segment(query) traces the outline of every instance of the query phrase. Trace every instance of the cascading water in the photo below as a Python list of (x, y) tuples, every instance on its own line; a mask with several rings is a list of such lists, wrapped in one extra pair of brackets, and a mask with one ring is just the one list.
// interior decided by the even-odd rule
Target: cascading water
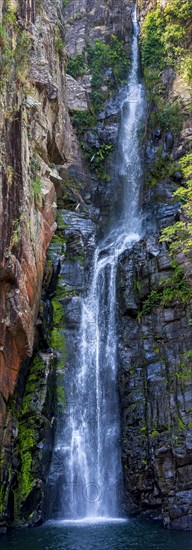
[(134, 34), (132, 48), (132, 68), (126, 92), (126, 96), (122, 103), (120, 127), (117, 156), (117, 168), (118, 184), (121, 190), (121, 203), (119, 218), (113, 225), (108, 234), (95, 251), (92, 273), (92, 282), (87, 296), (83, 301), (80, 333), (79, 360), (74, 369), (74, 376), (69, 389), (68, 401), (73, 403), (73, 409), (67, 421), (65, 431), (65, 441), (70, 441), (69, 445), (64, 451), (64, 462), (66, 483), (64, 489), (64, 513), (69, 519), (107, 517), (118, 517), (120, 509), (119, 498), (119, 487), (121, 478), (119, 406), (118, 401), (117, 374), (116, 301), (116, 274), (119, 255), (140, 238), (141, 230), (140, 198), (142, 174), (139, 146), (138, 133), (144, 111), (144, 90), (138, 79), (138, 45), (137, 41), (138, 29), (135, 10), (133, 18)]

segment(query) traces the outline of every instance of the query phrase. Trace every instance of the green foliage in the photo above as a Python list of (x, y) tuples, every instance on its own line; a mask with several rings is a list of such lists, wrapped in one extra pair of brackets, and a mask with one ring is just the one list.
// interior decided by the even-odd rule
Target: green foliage
[(164, 10), (166, 18), (166, 21), (171, 23), (172, 21), (176, 20), (181, 23), (183, 23), (186, 27), (190, 26), (192, 15), (192, 7), (191, 3), (187, 0), (170, 0), (166, 5)]
[(173, 195), (177, 200), (181, 201), (183, 208), (183, 220), (179, 221), (172, 225), (167, 227), (163, 230), (160, 238), (160, 242), (167, 242), (170, 246), (170, 250), (172, 253), (181, 249), (183, 252), (188, 253), (191, 251), (192, 245), (192, 153), (188, 152), (180, 161), (180, 167), (182, 171), (185, 182), (185, 186), (181, 186), (175, 191)]
[(64, 55), (65, 48), (64, 45), (64, 41), (61, 35), (60, 31), (58, 27), (56, 27), (55, 30), (54, 43), (55, 51), (62, 56)]
[(32, 38), (30, 33), (24, 30), (21, 30), (17, 35), (17, 43), (14, 55), (15, 60), (15, 64), (17, 75), (20, 81), (25, 83), (25, 80), (27, 76), (29, 68), (29, 63), (32, 44)]
[[(180, 132), (185, 116), (182, 112), (182, 107), (178, 102), (163, 104), (162, 97), (166, 91), (166, 85), (162, 77), (162, 71), (167, 67), (172, 67), (175, 71), (182, 76), (189, 86), (192, 86), (192, 58), (191, 51), (189, 47), (191, 43), (191, 20), (192, 10), (191, 3), (186, 0), (170, 0), (163, 5), (157, 2), (153, 10), (148, 12), (144, 20), (141, 30), (140, 40), (141, 48), (141, 56), (145, 79), (148, 90), (148, 96), (151, 112), (149, 122), (150, 129), (152, 130), (159, 125), (163, 133), (170, 129), (176, 135)], [(188, 109), (191, 108), (189, 103)]]
[(145, 300), (142, 305), (142, 308), (140, 313), (139, 316), (142, 316), (147, 314), (151, 312), (153, 308), (159, 305), (160, 303), (161, 297), (159, 292), (155, 290), (152, 290), (151, 292)]
[(97, 39), (94, 44), (90, 45), (88, 49), (88, 59), (89, 65), (92, 71), (93, 79), (92, 81), (93, 87), (98, 87), (97, 78), (98, 77), (101, 83), (102, 81), (103, 73), (106, 68), (111, 68), (113, 72), (113, 75), (117, 84), (121, 84), (126, 79), (130, 62), (130, 57), (129, 52), (126, 47), (123, 41), (119, 39), (113, 34), (110, 41), (108, 44), (103, 43), (101, 40)]
[(96, 123), (96, 119), (94, 115), (89, 111), (81, 110), (75, 110), (73, 111), (72, 112), (72, 119), (73, 125), (77, 128), (78, 132), (83, 132), (91, 128), (95, 128), (94, 127)]
[(100, 149), (97, 148), (86, 146), (86, 148), (82, 142), (82, 147), (84, 151), (85, 156), (89, 162), (91, 167), (95, 172), (98, 178), (104, 181), (108, 181), (109, 176), (108, 175), (105, 170), (105, 162), (108, 156), (112, 153), (113, 149), (113, 145), (109, 145), (104, 143), (100, 145)]
[(43, 184), (42, 179), (38, 177), (34, 177), (34, 178), (31, 183), (31, 196), (33, 197), (36, 204), (36, 205), (40, 205), (41, 204), (42, 196), (42, 188)]
[[(21, 82), (25, 82), (26, 77), (29, 64), (30, 53), (31, 51), (32, 38), (30, 33), (20, 28), (17, 21), (16, 13), (13, 7), (8, 3), (7, 8), (3, 16), (3, 21), (1, 26), (0, 24), (0, 83), (1, 87), (5, 84), (10, 74), (11, 67), (15, 64), (16, 73), (18, 78)], [(14, 51), (12, 48), (10, 33), (10, 27), (16, 31), (17, 31), (16, 38), (16, 47)]]
[(182, 129), (183, 117), (180, 103), (177, 101), (173, 102), (175, 103), (170, 102), (165, 104), (162, 108), (160, 108), (158, 115), (158, 119), (160, 127), (163, 131), (166, 131), (171, 129), (174, 134), (178, 134), (181, 130)]
[(76, 79), (78, 77), (84, 74), (85, 74), (86, 70), (87, 70), (87, 66), (85, 62), (84, 55), (82, 54), (76, 54), (78, 55), (74, 58), (69, 59), (67, 64), (66, 71), (66, 72), (74, 78)]
[(109, 68), (112, 70), (113, 77), (108, 85), (109, 89), (114, 90), (117, 86), (125, 81), (130, 64), (130, 55), (123, 41), (119, 39), (114, 35), (112, 35), (110, 42), (107, 44), (98, 39), (88, 47), (88, 65), (91, 71), (92, 77), (92, 90), (91, 99), (95, 113), (96, 112), (97, 114), (102, 107), (103, 103), (107, 96), (107, 92), (102, 92), (101, 88), (105, 83), (105, 70)]
[(141, 309), (139, 313), (139, 317), (140, 317), (149, 313), (157, 306), (167, 306), (176, 300), (176, 302), (180, 303), (187, 304), (192, 297), (192, 290), (189, 285), (189, 283), (181, 267), (177, 263), (176, 261), (172, 261), (172, 275), (162, 282), (158, 290), (152, 290), (148, 296), (142, 304)]
[(102, 143), (99, 148), (89, 146), (84, 140), (85, 136), (85, 132), (90, 129), (94, 129), (96, 122), (96, 116), (89, 111), (82, 111), (72, 111), (72, 117), (73, 125), (75, 126), (80, 137), (80, 142), (85, 155), (91, 166), (94, 171), (99, 178), (106, 181), (108, 177), (105, 171), (105, 160), (113, 150), (113, 146), (108, 144)]
[(10, 39), (5, 29), (0, 24), (0, 90), (1, 90), (6, 82), (6, 81), (9, 76), (11, 67), (12, 67), (13, 61), (13, 53), (11, 47)]
[(190, 24), (192, 13), (191, 3), (186, 0), (171, 0), (163, 7), (157, 7), (155, 10), (148, 12), (143, 23), (141, 33), (141, 48), (142, 62), (144, 67), (153, 67), (161, 70), (170, 65), (176, 67), (181, 59), (185, 57), (190, 37), (191, 28)]
[[(72, 112), (72, 121), (79, 135), (81, 145), (84, 152), (85, 156), (98, 177), (103, 180), (108, 179), (105, 169), (105, 160), (112, 151), (113, 146), (101, 143), (99, 148), (87, 144), (86, 135), (87, 130), (96, 128), (98, 114), (104, 106), (106, 100), (122, 82), (126, 79), (130, 63), (130, 58), (129, 51), (123, 41), (112, 35), (110, 40), (107, 44), (98, 39), (88, 46), (87, 66), (83, 54), (78, 54), (75, 59), (69, 60), (67, 68), (68, 72), (75, 78), (83, 74), (87, 69), (90, 70), (92, 77), (92, 91), (90, 95), (90, 111), (77, 110)], [(106, 69), (111, 69), (111, 75), (106, 75)]]
[(192, 57), (191, 57), (188, 55), (186, 55), (182, 63), (181, 64), (181, 72), (183, 76), (185, 81), (187, 82), (190, 87), (192, 87)]
[(24, 218), (24, 214), (22, 213), (19, 217), (12, 222), (12, 232), (9, 247), (9, 252), (11, 252), (13, 248), (17, 247), (20, 241), (22, 233), (22, 223)]
[(157, 10), (148, 12), (142, 25), (140, 41), (141, 45), (141, 53), (143, 66), (147, 67), (151, 66), (159, 69), (163, 69), (166, 65), (165, 53), (164, 48), (163, 35), (165, 28), (165, 21), (162, 15), (162, 11), (159, 7)]
[(17, 19), (16, 10), (14, 6), (12, 6), (10, 2), (6, 2), (6, 9), (3, 14), (3, 25), (7, 30), (11, 27), (15, 29), (17, 25)]

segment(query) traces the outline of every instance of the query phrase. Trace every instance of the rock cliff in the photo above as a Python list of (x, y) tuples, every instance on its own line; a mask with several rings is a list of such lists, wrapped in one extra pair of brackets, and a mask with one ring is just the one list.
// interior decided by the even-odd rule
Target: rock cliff
[[(190, 246), (186, 249), (184, 236), (179, 228), (190, 222), (190, 210), (177, 190), (180, 185), (187, 186), (187, 179), (182, 169), (187, 161), (189, 178), (191, 171), (191, 117), (190, 113), (191, 97), (190, 78), (187, 79), (182, 67), (183, 52), (177, 51), (178, 59), (175, 55), (174, 24), (182, 31), (184, 25), (186, 30), (189, 16), (187, 9), (185, 15), (186, 21), (181, 22), (179, 5), (176, 1), (171, 3), (164, 2), (161, 7), (157, 3), (139, 2), (141, 28), (141, 49), (142, 65), (148, 92), (148, 123), (144, 142), (146, 182), (144, 197), (145, 226), (146, 236), (133, 250), (120, 258), (118, 282), (120, 387), (122, 420), (122, 455), (128, 510), (153, 517), (163, 516), (165, 526), (180, 529), (192, 529), (191, 491), (192, 487), (192, 442), (191, 438), (192, 384), (191, 278), (192, 272)], [(191, 46), (191, 34), (183, 35), (187, 53)], [(169, 34), (172, 21), (171, 39)], [(163, 57), (167, 50), (167, 59)]]
[[(54, 168), (55, 164), (71, 161), (75, 147), (67, 106), (66, 95), (65, 57), (62, 36), (63, 31), (61, 5), (57, 3), (46, 2), (39, 4), (33, 1), (13, 2), (4, 1), (1, 7), (0, 45), (1, 53), (1, 75), (0, 79), (1, 97), (0, 126), (1, 156), (1, 199), (0, 203), (1, 235), (0, 255), (1, 303), (0, 309), (1, 325), (0, 370), (0, 436), (1, 458), (1, 513), (3, 518), (7, 516), (8, 500), (13, 499), (8, 493), (14, 477), (14, 462), (16, 470), (20, 460), (12, 456), (15, 438), (18, 434), (18, 414), (24, 392), (28, 392), (29, 378), (25, 389), (30, 356), (37, 347), (37, 335), (38, 313), (45, 265), (46, 251), (56, 227), (55, 219), (56, 215), (56, 183), (61, 179)], [(17, 515), (17, 504), (12, 502), (8, 515), (9, 519)], [(26, 471), (23, 471), (23, 485), (26, 485)], [(30, 467), (28, 457), (26, 453), (26, 468)], [(44, 397), (42, 403), (39, 407), (43, 409)]]
[[(66, 379), (71, 376), (80, 316), (80, 297), (89, 280), (89, 267), (97, 236), (102, 234), (110, 215), (112, 202), (118, 203), (118, 192), (114, 190), (113, 171), (114, 153), (119, 121), (118, 89), (126, 79), (130, 65), (131, 17), (132, 4), (126, 0), (86, 0), (80, 1), (44, 0), (40, 3), (36, 0), (3, 0), (1, 7), (0, 40), (1, 64), (0, 157), (1, 161), (0, 182), (1, 198), (0, 235), (0, 308), (1, 330), (0, 353), (0, 463), (1, 471), (0, 508), (0, 524), (37, 524), (60, 507), (59, 487), (64, 477), (60, 466), (62, 450), (56, 447), (52, 458), (53, 438), (62, 428), (63, 415), (68, 414), (63, 387), (64, 367)], [(120, 258), (118, 273), (119, 382), (122, 430), (122, 458), (125, 486), (124, 507), (130, 512), (162, 517), (166, 526), (185, 529), (192, 528), (191, 494), (192, 446), (191, 358), (192, 353), (191, 306), (192, 295), (191, 282), (192, 271), (190, 257), (179, 248), (171, 259), (166, 243), (158, 242), (161, 230), (183, 218), (180, 198), (172, 196), (180, 183), (186, 184), (179, 161), (188, 154), (191, 146), (190, 89), (172, 62), (160, 68), (161, 78), (146, 69), (146, 30), (141, 45), (144, 75), (149, 92), (149, 114), (142, 145), (145, 152), (146, 184), (143, 199), (144, 223), (146, 230), (142, 241)], [(139, 9), (142, 28), (151, 7), (150, 3), (140, 2)], [(51, 510), (45, 503), (51, 495)], [(164, 103), (175, 106), (165, 110)], [(56, 202), (58, 207), (56, 232)]]

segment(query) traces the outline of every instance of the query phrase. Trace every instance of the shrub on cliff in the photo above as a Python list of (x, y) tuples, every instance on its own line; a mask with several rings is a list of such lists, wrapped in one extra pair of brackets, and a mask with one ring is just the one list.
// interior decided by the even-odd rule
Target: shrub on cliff
[(190, 81), (191, 80), (190, 55), (188, 56), (187, 51), (190, 46), (191, 38), (191, 28), (192, 4), (185, 0), (170, 0), (166, 6), (157, 8), (147, 14), (143, 23), (140, 37), (142, 62), (144, 69), (151, 67), (157, 69), (162, 70), (167, 66), (171, 66), (177, 69), (178, 72), (185, 72), (185, 65), (184, 61), (186, 60), (189, 68), (185, 73), (185, 77)]

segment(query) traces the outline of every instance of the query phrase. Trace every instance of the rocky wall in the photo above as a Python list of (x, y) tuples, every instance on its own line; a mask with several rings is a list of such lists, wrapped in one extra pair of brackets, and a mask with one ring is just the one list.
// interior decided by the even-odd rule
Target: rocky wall
[[(192, 377), (191, 284), (192, 269), (190, 249), (186, 255), (181, 237), (179, 245), (170, 251), (168, 244), (159, 242), (162, 230), (186, 218), (182, 210), (182, 199), (174, 193), (180, 185), (187, 186), (182, 170), (182, 158), (190, 158), (192, 128), (190, 111), (191, 99), (191, 90), (181, 71), (177, 75), (177, 62), (169, 56), (169, 62), (163, 58), (164, 52), (158, 40), (158, 25), (162, 24), (161, 41), (166, 18), (162, 11), (168, 3), (163, 3), (160, 8), (156, 3), (139, 2), (139, 14), (141, 25), (141, 52), (148, 99), (148, 121), (143, 143), (145, 154), (145, 187), (143, 199), (144, 229), (144, 239), (129, 253), (125, 253), (119, 260), (118, 291), (119, 360), (119, 377), (122, 420), (122, 459), (126, 492), (125, 505), (130, 513), (140, 513), (148, 517), (162, 518), (166, 527), (178, 529), (192, 529), (191, 491), (192, 487), (192, 449), (191, 445)], [(151, 24), (154, 9), (156, 18), (154, 35)], [(190, 50), (190, 40), (187, 34), (187, 46)]]

